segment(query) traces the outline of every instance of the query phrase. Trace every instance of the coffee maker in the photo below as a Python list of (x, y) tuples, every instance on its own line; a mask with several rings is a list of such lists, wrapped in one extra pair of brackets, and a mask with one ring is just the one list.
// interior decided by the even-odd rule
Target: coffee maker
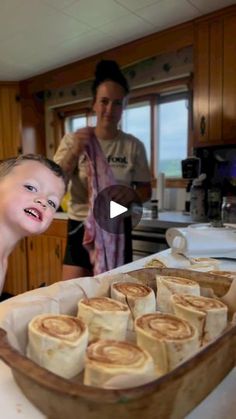
[(193, 180), (199, 177), (201, 169), (201, 162), (200, 158), (193, 156), (191, 156), (181, 161), (182, 174), (182, 178), (190, 180), (188, 181), (186, 188), (186, 195), (185, 208), (184, 212), (187, 214), (191, 213), (190, 212), (190, 191), (192, 184)]

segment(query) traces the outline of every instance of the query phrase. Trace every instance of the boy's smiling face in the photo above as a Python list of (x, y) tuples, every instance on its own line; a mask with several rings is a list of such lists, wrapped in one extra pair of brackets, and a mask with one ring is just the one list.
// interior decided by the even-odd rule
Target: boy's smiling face
[(27, 160), (14, 167), (7, 175), (0, 180), (0, 195), (1, 199), (0, 216), (0, 222), (8, 225), (18, 234), (24, 236), (34, 234), (39, 234), (45, 231), (49, 226), (65, 192), (65, 186), (63, 180), (55, 174), (48, 168), (41, 163), (36, 161)]

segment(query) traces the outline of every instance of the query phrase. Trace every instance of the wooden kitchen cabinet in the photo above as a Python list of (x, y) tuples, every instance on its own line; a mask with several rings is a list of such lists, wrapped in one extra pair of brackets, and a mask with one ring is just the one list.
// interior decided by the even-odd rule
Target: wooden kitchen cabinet
[(5, 292), (14, 295), (28, 291), (27, 261), (27, 239), (24, 239), (19, 242), (14, 250), (10, 256), (8, 262), (8, 268), (5, 282), (3, 292)]
[(194, 146), (202, 146), (231, 144), (236, 142), (236, 36), (236, 14), (230, 15), (222, 15), (218, 16), (213, 19), (200, 21), (195, 24), (194, 43)]
[(8, 269), (5, 283), (3, 291), (15, 295), (37, 288), (44, 285), (48, 285), (61, 280), (61, 273), (66, 242), (67, 220), (57, 220), (55, 219), (47, 231), (43, 235), (26, 238), (18, 244), (10, 256), (9, 259)]
[(54, 220), (52, 224), (49, 228), (43, 235), (32, 237), (27, 239), (28, 270), (28, 278), (29, 290), (34, 289), (44, 285), (48, 285), (61, 280), (62, 266), (65, 246), (66, 244), (66, 232), (67, 224), (65, 220)]
[(61, 280), (62, 259), (63, 255), (62, 251), (63, 249), (61, 239), (56, 237), (50, 237), (46, 235), (42, 235), (27, 240), (28, 250), (28, 274), (29, 290), (34, 289), (45, 285), (49, 285), (60, 280)]

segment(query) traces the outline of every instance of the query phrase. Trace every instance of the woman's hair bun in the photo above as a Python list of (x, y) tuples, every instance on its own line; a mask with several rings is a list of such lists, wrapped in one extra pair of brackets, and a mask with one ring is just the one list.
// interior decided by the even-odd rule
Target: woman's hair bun
[(92, 90), (94, 97), (96, 94), (96, 92), (99, 85), (105, 81), (108, 80), (114, 81), (123, 87), (126, 93), (129, 93), (129, 86), (127, 81), (120, 69), (120, 68), (117, 62), (113, 60), (102, 60), (97, 64), (95, 72), (95, 79), (92, 86)]
[(114, 77), (117, 73), (118, 76), (121, 72), (119, 66), (115, 61), (111, 60), (102, 60), (97, 64), (95, 72), (95, 78), (98, 79), (102, 79), (112, 74)]

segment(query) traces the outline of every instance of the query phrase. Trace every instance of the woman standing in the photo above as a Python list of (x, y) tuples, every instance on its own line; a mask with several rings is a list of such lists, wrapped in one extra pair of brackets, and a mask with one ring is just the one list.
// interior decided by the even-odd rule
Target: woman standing
[[(96, 114), (97, 120), (95, 128), (89, 127), (83, 128), (72, 134), (66, 134), (63, 138), (53, 159), (63, 168), (69, 179), (69, 189), (71, 198), (68, 207), (68, 236), (63, 268), (62, 278), (65, 280), (92, 274), (92, 268), (87, 250), (82, 245), (84, 233), (83, 223), (88, 213), (88, 191), (87, 160), (84, 152), (86, 147), (95, 135), (118, 184), (134, 188), (142, 203), (149, 200), (151, 196), (150, 174), (144, 147), (142, 142), (130, 134), (125, 133), (118, 128), (129, 90), (129, 86), (118, 65), (115, 61), (103, 60), (96, 66), (95, 79), (92, 86), (93, 102), (93, 110)], [(126, 236), (125, 249), (125, 264), (132, 260), (131, 232)]]

